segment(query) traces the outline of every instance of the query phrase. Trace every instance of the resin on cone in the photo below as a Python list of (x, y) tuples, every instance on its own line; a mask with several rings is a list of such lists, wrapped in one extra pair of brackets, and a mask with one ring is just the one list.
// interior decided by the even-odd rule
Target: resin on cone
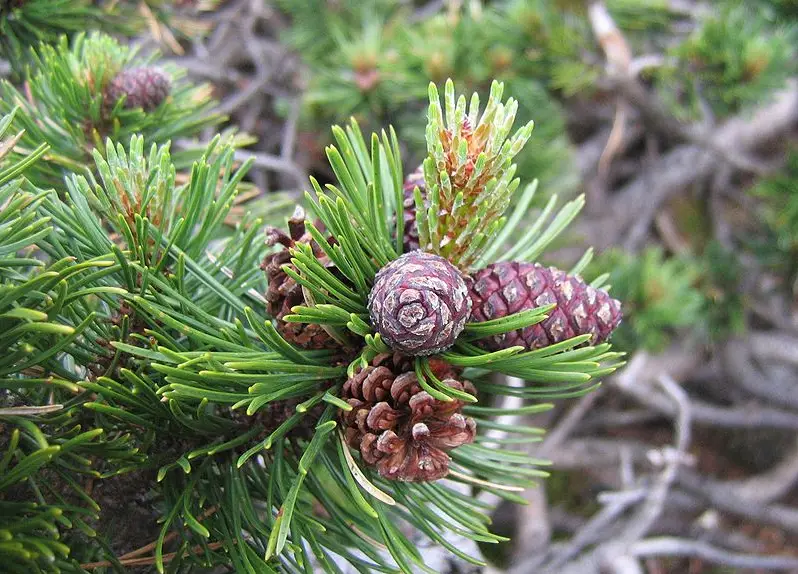
[(171, 87), (170, 77), (162, 70), (152, 67), (141, 67), (123, 70), (111, 81), (106, 90), (106, 97), (112, 107), (119, 99), (125, 96), (124, 108), (128, 109), (141, 108), (145, 111), (149, 112), (157, 108), (169, 95)]
[(463, 329), (471, 311), (471, 302), (465, 280), (459, 271), (442, 257), (420, 251), (414, 251), (403, 255), (382, 268), (376, 275), (374, 285), (369, 296), (368, 307), (372, 324), (385, 343), (396, 351), (415, 356), (435, 354), (449, 348)]
[[(477, 423), (461, 413), (464, 402), (457, 400), (446, 402), (435, 399), (420, 387), (413, 366), (413, 360), (396, 353), (377, 355), (366, 368), (359, 368), (343, 386), (342, 397), (353, 409), (341, 412), (346, 442), (350, 447), (359, 451), (365, 463), (376, 468), (382, 477), (393, 480), (417, 482), (438, 480), (448, 475), (450, 459), (446, 451), (474, 441)], [(450, 388), (475, 393), (470, 381), (457, 381), (458, 371), (443, 361), (434, 359), (429, 362), (434, 375)]]
[(595, 345), (607, 340), (622, 318), (620, 301), (610, 297), (607, 292), (590, 286), (577, 276), (571, 276), (553, 267), (546, 268), (536, 263), (502, 262), (490, 265), (474, 274), (470, 291), (472, 302), (472, 321), (486, 321), (551, 304), (557, 305), (543, 322), (520, 329), (482, 339), (476, 344), (491, 351), (516, 346), (523, 346), (530, 350), (547, 346), (583, 334), (594, 335), (588, 344)]
[(315, 256), (327, 266), (333, 265), (305, 228), (305, 212), (298, 206), (289, 221), (289, 234), (277, 228), (268, 228), (266, 244), (271, 245), (280, 244), (287, 248), (267, 255), (261, 266), (267, 275), (268, 285), (266, 294), (267, 306), (267, 313), (276, 320), (278, 332), (288, 341), (304, 349), (323, 349), (340, 347), (339, 343), (328, 334), (321, 325), (285, 321), (284, 317), (292, 313), (291, 309), (295, 306), (306, 304), (302, 287), (283, 270), (284, 265), (293, 266), (289, 249), (296, 243), (307, 243), (311, 245)]

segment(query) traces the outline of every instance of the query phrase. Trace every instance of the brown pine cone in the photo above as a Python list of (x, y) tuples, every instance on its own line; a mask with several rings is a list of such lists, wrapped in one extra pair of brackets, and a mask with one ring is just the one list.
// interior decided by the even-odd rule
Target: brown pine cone
[(276, 328), (286, 340), (304, 349), (331, 349), (340, 347), (339, 343), (328, 334), (321, 325), (314, 324), (287, 322), (282, 319), (291, 312), (292, 307), (307, 304), (301, 286), (282, 269), (283, 265), (288, 265), (297, 270), (290, 262), (291, 256), (288, 249), (296, 243), (306, 243), (311, 245), (317, 258), (326, 265), (331, 266), (331, 262), (305, 229), (305, 212), (298, 206), (288, 223), (289, 235), (277, 228), (268, 228), (266, 243), (271, 246), (279, 243), (287, 248), (267, 255), (261, 266), (267, 275), (268, 285), (266, 295), (267, 305), (266, 312), (277, 321)]
[(422, 165), (405, 178), (403, 189), (404, 198), (403, 203), (404, 235), (404, 251), (407, 252), (419, 249), (419, 236), (416, 218), (416, 209), (414, 193), (415, 187), (419, 187), (422, 196), (426, 201), (426, 189)]
[(500, 262), (488, 266), (474, 274), (470, 291), (472, 302), (472, 321), (485, 321), (499, 318), (522, 311), (554, 303), (558, 306), (551, 311), (548, 318), (541, 323), (480, 340), (476, 343), (488, 350), (497, 350), (515, 346), (523, 346), (530, 350), (544, 347), (583, 334), (593, 334), (589, 344), (595, 345), (607, 340), (622, 318), (620, 301), (610, 297), (607, 292), (587, 285), (579, 276), (571, 276), (553, 267), (546, 268), (536, 263)]
[(107, 87), (105, 99), (112, 108), (121, 97), (126, 96), (124, 107), (128, 109), (141, 108), (147, 112), (154, 110), (166, 99), (170, 92), (171, 86), (171, 80), (168, 74), (158, 68), (150, 67), (141, 67), (123, 70), (117, 74)]
[(367, 303), (372, 325), (392, 349), (410, 355), (429, 355), (441, 352), (451, 346), (462, 331), (469, 316), (471, 304), (465, 279), (454, 266), (442, 257), (420, 251), (412, 251), (392, 261), (378, 271)]
[[(360, 369), (344, 385), (341, 396), (354, 408), (341, 412), (347, 445), (359, 451), (365, 463), (376, 468), (381, 476), (388, 479), (413, 482), (432, 481), (445, 477), (448, 473), (450, 457), (445, 452), (462, 445), (472, 442), (476, 433), (476, 422), (460, 413), (464, 402), (456, 400), (449, 402), (439, 401), (421, 389), (414, 371), (412, 360), (395, 353), (376, 356), (367, 367)], [(431, 360), (430, 365), (434, 374), (449, 387), (472, 393), (476, 392), (470, 382), (457, 380), (459, 373), (451, 365), (439, 360)]]

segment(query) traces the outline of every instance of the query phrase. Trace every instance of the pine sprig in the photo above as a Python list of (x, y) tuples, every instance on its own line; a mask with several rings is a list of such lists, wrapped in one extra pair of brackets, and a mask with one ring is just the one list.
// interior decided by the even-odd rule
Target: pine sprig
[(397, 139), (393, 131), (373, 134), (368, 149), (357, 122), (353, 120), (346, 130), (337, 127), (332, 130), (339, 146), (328, 146), (327, 153), (332, 167), (339, 181), (339, 186), (327, 184), (324, 191), (315, 179), (311, 180), (316, 196), (305, 193), (309, 207), (335, 241), (331, 245), (315, 225), (309, 224), (308, 229), (326, 255), (336, 264), (336, 268), (351, 285), (345, 285), (328, 270), (321, 268), (310, 250), (299, 247), (293, 249), (294, 260), (304, 272), (296, 278), (315, 291), (319, 298), (316, 302), (335, 305), (347, 313), (366, 315), (366, 296), (377, 270), (389, 261), (397, 257), (397, 247), (401, 246), (401, 236), (390, 230), (385, 222), (401, 220), (401, 201), (402, 193), (401, 156)]
[(62, 34), (75, 34), (88, 28), (103, 29), (107, 32), (117, 32), (124, 33), (132, 31), (131, 21), (135, 22), (136, 14), (129, 15), (123, 20), (108, 9), (99, 6), (89, 0), (7, 0), (0, 4), (0, 56), (7, 60), (21, 73), (27, 61), (28, 50), (42, 42), (55, 43)]
[(706, 16), (691, 35), (671, 50), (673, 62), (657, 71), (658, 90), (679, 116), (686, 119), (696, 117), (707, 105), (718, 116), (725, 117), (751, 106), (785, 86), (788, 79), (795, 74), (795, 29), (774, 17), (768, 5), (755, 10), (746, 2), (730, 1), (723, 4), (719, 10)]
[(798, 149), (791, 149), (788, 154), (786, 167), (782, 172), (762, 180), (749, 191), (759, 202), (759, 210), (764, 238), (747, 241), (753, 244), (753, 249), (765, 264), (777, 271), (784, 277), (786, 288), (794, 292), (798, 290), (798, 265), (795, 258), (798, 253), (798, 191)]
[(419, 219), (419, 241), (422, 249), (439, 254), (464, 269), (468, 269), (495, 234), (502, 223), (501, 218), (519, 184), (512, 161), (531, 135), (533, 123), (529, 123), (510, 136), (518, 105), (512, 98), (505, 103), (501, 102), (503, 84), (494, 81), (486, 107), (480, 116), (479, 97), (475, 94), (467, 108), (464, 95), (455, 101), (454, 84), (448, 80), (442, 110), (436, 86), (430, 85), (429, 123), (427, 129), (428, 158), (424, 162), (424, 174), (428, 196), (427, 201), (416, 193), (416, 211), (422, 215)]
[[(107, 265), (100, 262), (76, 262), (74, 256), (44, 263), (35, 246), (53, 231), (52, 219), (40, 216), (39, 211), (47, 196), (18, 176), (46, 151), (46, 144), (36, 148), (34, 154), (15, 160), (10, 151), (23, 134), (18, 134), (0, 146), (0, 334), (0, 392), (3, 398), (0, 408), (0, 510), (0, 531), (4, 532), (0, 558), (10, 571), (50, 572), (70, 565), (69, 529), (94, 537), (95, 533), (89, 523), (97, 518), (98, 508), (81, 485), (85, 480), (99, 478), (108, 464), (122, 466), (142, 463), (129, 434), (107, 434), (103, 428), (96, 428), (82, 416), (79, 399), (78, 373), (63, 361), (67, 352), (79, 347), (96, 315), (75, 313), (76, 302), (83, 296), (74, 283), (80, 278)], [(0, 119), (0, 139), (11, 125), (11, 116)], [(102, 462), (96, 465), (90, 460), (102, 454)]]
[[(151, 559), (157, 570), (226, 564), (252, 571), (334, 571), (333, 554), (366, 571), (427, 571), (424, 561), (399, 524), (407, 524), (473, 563), (481, 562), (449, 544), (441, 532), (452, 529), (475, 541), (495, 543), (504, 539), (490, 532), (482, 503), (453, 489), (448, 481), (404, 482), (388, 479), (351, 448), (341, 429), (344, 414), (355, 409), (344, 389), (348, 379), (392, 351), (372, 322), (367, 305), (377, 272), (402, 254), (402, 167), (398, 141), (392, 130), (365, 138), (355, 122), (332, 132), (337, 143), (326, 150), (337, 182), (323, 187), (314, 179), (307, 203), (318, 221), (303, 225), (313, 243), (292, 240), (284, 273), (302, 289), (303, 302), (282, 320), (324, 325), (346, 342), (334, 348), (307, 351), (287, 341), (263, 310), (263, 281), (249, 269), (266, 254), (246, 224), (230, 231), (224, 224), (248, 165), (235, 169), (232, 145), (217, 138), (199, 153), (185, 182), (179, 182), (168, 145), (146, 144), (141, 136), (93, 147), (93, 167), (71, 175), (54, 192), (34, 193), (27, 209), (39, 217), (24, 219), (37, 252), (59, 274), (39, 280), (56, 312), (46, 318), (73, 331), (55, 342), (38, 333), (35, 341), (54, 351), (52, 356), (35, 356), (72, 393), (68, 415), (101, 424), (113, 438), (94, 438), (99, 480), (145, 470), (157, 476), (156, 491), (163, 512)], [(551, 406), (541, 400), (582, 395), (622, 363), (607, 343), (584, 348), (588, 334), (530, 352), (519, 346), (492, 353), (472, 344), (475, 339), (533, 326), (554, 311), (547, 305), (490, 322), (470, 325), (451, 349), (436, 357), (417, 357), (408, 364), (421, 390), (448, 408), (467, 410), (474, 443), (451, 450), (447, 478), (519, 502), (519, 492), (545, 475), (544, 463), (516, 453), (509, 444), (539, 439), (539, 430), (497, 422), (494, 401), (503, 396), (522, 398), (518, 412), (538, 412)], [(505, 223), (502, 213), (519, 181), (512, 179), (511, 160), (528, 136), (531, 125), (510, 137), (515, 104), (502, 104), (499, 84), (481, 119), (474, 99), (474, 170), (481, 182), (465, 177), (456, 195), (443, 182), (456, 182), (468, 163), (464, 104), (454, 104), (453, 88), (447, 88), (449, 106), (431, 121), (457, 127), (447, 150), (439, 167), (428, 219), (442, 238), (459, 228), (491, 240), (506, 239), (523, 218), (515, 211)], [(552, 217), (554, 206), (547, 206), (517, 254), (537, 256), (577, 213), (579, 200)], [(477, 247), (451, 251), (459, 264), (478, 264), (488, 251)], [(494, 371), (527, 379), (523, 388), (499, 385), (489, 379)], [(442, 359), (473, 383), (465, 386), (439, 370)], [(37, 308), (13, 312), (8, 320), (35, 323)], [(15, 389), (37, 384), (26, 376), (15, 376)], [(8, 194), (12, 202), (27, 196), (17, 186)], [(531, 201), (534, 186), (521, 197), (519, 210)], [(438, 215), (448, 200), (456, 218)]]
[[(133, 134), (142, 134), (151, 143), (165, 143), (171, 140), (193, 136), (206, 127), (218, 124), (223, 118), (211, 111), (214, 104), (207, 86), (196, 86), (184, 80), (185, 71), (164, 63), (162, 70), (172, 80), (169, 97), (154, 110), (146, 111), (140, 108), (127, 109), (122, 101), (111, 101), (108, 88), (116, 76), (125, 70), (155, 66), (155, 56), (144, 57), (134, 48), (122, 45), (109, 36), (93, 33), (89, 35), (79, 34), (70, 42), (65, 36), (55, 45), (41, 44), (32, 56), (33, 61), (27, 76), (29, 96), (22, 93), (7, 80), (0, 82), (0, 112), (7, 113), (14, 107), (20, 108), (14, 119), (14, 129), (26, 131), (18, 146), (20, 154), (27, 154), (42, 142), (50, 144), (50, 152), (28, 174), (29, 180), (42, 187), (57, 185), (67, 171), (84, 174), (87, 165), (93, 165), (91, 154), (94, 149), (103, 150), (107, 138), (127, 142)], [(198, 156), (195, 152), (184, 159), (181, 166), (186, 167)], [(47, 123), (39, 120), (44, 117), (48, 118)]]

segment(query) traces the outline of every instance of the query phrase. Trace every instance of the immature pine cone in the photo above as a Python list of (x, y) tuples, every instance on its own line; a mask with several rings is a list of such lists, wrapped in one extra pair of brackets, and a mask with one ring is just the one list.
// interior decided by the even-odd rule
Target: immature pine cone
[(369, 296), (368, 306), (372, 324), (391, 348), (408, 355), (429, 355), (441, 352), (451, 346), (462, 331), (471, 311), (471, 305), (465, 280), (458, 270), (443, 257), (419, 251), (414, 251), (405, 254), (382, 268), (376, 275), (374, 285)]
[(277, 228), (268, 228), (267, 233), (267, 245), (274, 245), (279, 243), (287, 248), (267, 255), (261, 266), (267, 275), (268, 285), (266, 294), (267, 306), (267, 313), (277, 321), (277, 329), (286, 340), (306, 349), (316, 349), (335, 348), (341, 346), (320, 325), (283, 321), (284, 316), (292, 313), (292, 307), (306, 304), (301, 286), (282, 269), (283, 265), (293, 266), (289, 249), (296, 243), (307, 243), (311, 245), (316, 256), (324, 265), (331, 266), (331, 262), (306, 230), (304, 211), (299, 206), (289, 220), (289, 235)]
[(589, 286), (578, 276), (570, 276), (554, 267), (546, 268), (536, 263), (500, 262), (488, 266), (474, 274), (470, 293), (472, 301), (472, 321), (484, 321), (500, 318), (518, 312), (554, 303), (558, 306), (551, 311), (548, 318), (541, 323), (480, 340), (478, 344), (487, 350), (497, 350), (514, 346), (523, 346), (530, 350), (544, 347), (583, 334), (593, 334), (589, 344), (596, 345), (606, 340), (621, 321), (621, 305), (619, 301), (611, 298), (607, 292)]
[(128, 109), (140, 108), (148, 112), (157, 108), (166, 98), (170, 94), (171, 84), (170, 77), (162, 70), (152, 67), (141, 67), (123, 70), (111, 81), (106, 90), (106, 99), (111, 107), (123, 96), (126, 96), (124, 107)]
[[(456, 400), (449, 402), (439, 401), (421, 389), (415, 374), (412, 360), (395, 353), (378, 355), (369, 366), (359, 370), (344, 385), (341, 396), (353, 407), (351, 411), (341, 411), (347, 444), (360, 452), (365, 463), (376, 467), (382, 477), (393, 480), (421, 482), (436, 480), (447, 476), (450, 458), (445, 452), (472, 441), (476, 433), (476, 422), (460, 413), (464, 402)], [(474, 389), (470, 382), (456, 380), (458, 373), (451, 365), (439, 360), (431, 360), (430, 365), (435, 375), (451, 388), (473, 393)]]
[(426, 191), (425, 182), (422, 165), (405, 178), (403, 189), (404, 198), (403, 203), (404, 236), (404, 251), (407, 252), (419, 249), (419, 236), (416, 218), (416, 209), (414, 193), (415, 187), (419, 187), (423, 199), (426, 200)]

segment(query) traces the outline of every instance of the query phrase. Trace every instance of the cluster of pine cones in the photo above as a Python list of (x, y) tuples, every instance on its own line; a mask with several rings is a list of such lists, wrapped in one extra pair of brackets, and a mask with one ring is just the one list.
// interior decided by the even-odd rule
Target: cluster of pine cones
[[(419, 169), (407, 178), (404, 189), (405, 253), (378, 271), (368, 301), (371, 325), (393, 352), (378, 355), (364, 368), (359, 368), (343, 386), (342, 397), (353, 408), (340, 414), (348, 446), (359, 451), (365, 464), (375, 467), (383, 478), (406, 481), (432, 481), (447, 476), (450, 460), (447, 451), (475, 440), (476, 426), (474, 420), (462, 414), (463, 401), (439, 401), (421, 388), (415, 370), (415, 357), (439, 354), (452, 346), (468, 322), (482, 322), (551, 304), (557, 305), (544, 322), (480, 340), (475, 343), (489, 352), (519, 345), (532, 351), (582, 334), (593, 334), (590, 344), (598, 344), (606, 340), (621, 321), (620, 303), (606, 292), (589, 286), (579, 277), (534, 263), (496, 262), (468, 276), (441, 256), (419, 251), (413, 194), (417, 186), (424, 196), (424, 180)], [(289, 221), (289, 233), (272, 228), (267, 233), (267, 243), (286, 247), (267, 256), (262, 265), (268, 280), (267, 311), (277, 322), (277, 329), (286, 340), (304, 349), (344, 349), (321, 325), (287, 322), (283, 320), (293, 306), (306, 304), (301, 286), (284, 271), (284, 266), (292, 266), (288, 249), (298, 243), (309, 244), (321, 263), (332, 270), (333, 266), (305, 228), (305, 214), (299, 209)], [(475, 394), (472, 383), (461, 379), (461, 370), (432, 355), (429, 361), (433, 376), (451, 388)]]

